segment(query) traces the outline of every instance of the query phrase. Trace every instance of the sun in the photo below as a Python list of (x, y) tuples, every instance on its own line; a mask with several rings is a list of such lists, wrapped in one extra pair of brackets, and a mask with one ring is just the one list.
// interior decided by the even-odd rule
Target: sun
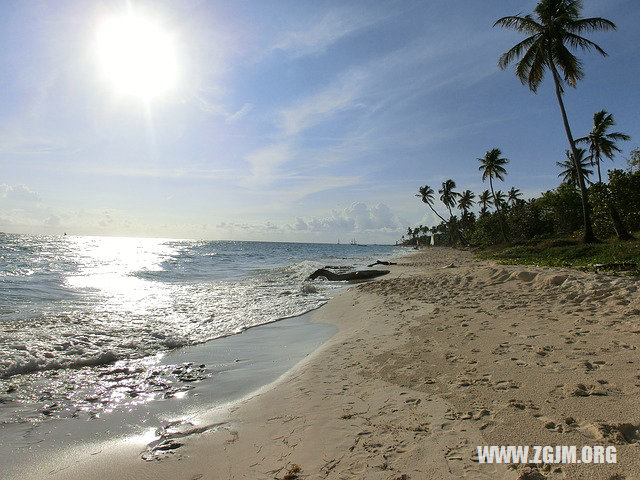
[(176, 54), (173, 38), (159, 26), (150, 21), (130, 13), (125, 16), (107, 19), (99, 26), (97, 34), (97, 50), (99, 63), (106, 80), (110, 82), (118, 92), (145, 98), (155, 97), (168, 91), (176, 84), (177, 76)]

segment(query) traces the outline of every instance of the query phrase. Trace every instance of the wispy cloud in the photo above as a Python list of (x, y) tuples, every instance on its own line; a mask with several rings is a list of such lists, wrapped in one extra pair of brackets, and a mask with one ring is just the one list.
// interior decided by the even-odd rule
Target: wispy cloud
[(255, 151), (247, 155), (245, 159), (249, 164), (251, 169), (251, 174), (247, 179), (245, 183), (249, 186), (256, 186), (269, 184), (274, 180), (277, 170), (282, 166), (294, 158), (292, 147), (287, 141), (266, 146)]
[(299, 26), (296, 30), (287, 31), (278, 36), (275, 42), (267, 49), (266, 54), (278, 51), (282, 51), (295, 58), (324, 52), (328, 47), (351, 34), (368, 27), (382, 20), (384, 16), (372, 10), (366, 11), (346, 7), (338, 10), (333, 10), (326, 14), (318, 21)]
[(362, 93), (358, 85), (366, 79), (361, 72), (353, 71), (345, 75), (329, 87), (300, 101), (281, 112), (283, 134), (290, 136), (296, 135), (304, 130), (331, 119), (334, 115), (342, 111), (358, 108), (357, 99)]
[(252, 111), (254, 107), (254, 105), (250, 103), (245, 103), (239, 110), (234, 113), (227, 115), (225, 119), (225, 123), (231, 124), (235, 123), (244, 117)]
[(193, 95), (191, 102), (200, 110), (209, 115), (223, 117), (225, 122), (228, 124), (232, 124), (237, 122), (243, 118), (253, 110), (254, 106), (252, 103), (244, 103), (241, 108), (236, 111), (230, 111), (223, 105), (210, 101), (203, 95)]
[(0, 155), (45, 155), (60, 152), (66, 150), (69, 146), (63, 141), (50, 138), (34, 136), (10, 135), (0, 136)]

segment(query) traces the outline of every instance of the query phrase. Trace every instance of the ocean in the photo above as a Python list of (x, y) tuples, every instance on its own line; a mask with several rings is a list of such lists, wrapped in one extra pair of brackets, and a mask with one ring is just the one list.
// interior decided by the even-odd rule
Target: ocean
[(206, 367), (193, 365), (163, 365), (155, 360), (168, 351), (239, 333), (251, 327), (302, 314), (323, 305), (344, 283), (305, 279), (316, 269), (327, 265), (354, 268), (400, 255), (403, 250), (394, 246), (177, 240), (165, 239), (22, 235), (0, 234), (0, 404), (13, 405), (11, 413), (0, 414), (1, 421), (32, 421), (53, 417), (76, 416), (80, 413), (95, 415), (111, 410), (125, 399), (139, 402), (188, 390), (189, 384), (207, 376)]

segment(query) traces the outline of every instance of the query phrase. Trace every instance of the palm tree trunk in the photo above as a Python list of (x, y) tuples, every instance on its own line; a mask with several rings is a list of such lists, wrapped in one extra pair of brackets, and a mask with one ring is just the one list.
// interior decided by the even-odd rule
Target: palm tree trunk
[(508, 241), (505, 231), (501, 209), (497, 201), (492, 183), (492, 178), (493, 177), (489, 176), (490, 180), (490, 186), (492, 194), (494, 201), (494, 205), (496, 208), (498, 215), (499, 224), (501, 232), (502, 237), (504, 242)]
[(583, 215), (584, 232), (583, 241), (586, 243), (593, 243), (597, 240), (593, 232), (590, 213), (590, 207), (588, 201), (588, 193), (585, 184), (582, 169), (578, 159), (577, 151), (568, 120), (562, 97), (562, 93), (560, 87), (560, 78), (550, 53), (549, 54), (549, 63), (554, 79), (556, 96), (560, 107), (563, 121), (566, 133), (574, 159), (574, 163), (578, 178), (578, 184), (581, 192), (581, 196)]
[(445, 223), (447, 223), (447, 221), (434, 209), (432, 205), (429, 205), (430, 208), (436, 215), (438, 217)]

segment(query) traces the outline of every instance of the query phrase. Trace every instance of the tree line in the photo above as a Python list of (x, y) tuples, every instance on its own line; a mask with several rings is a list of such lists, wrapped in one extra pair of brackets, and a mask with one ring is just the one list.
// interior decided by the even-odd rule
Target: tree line
[[(594, 113), (592, 130), (583, 137), (575, 138), (570, 126), (563, 97), (566, 85), (575, 88), (584, 75), (581, 62), (569, 49), (593, 50), (606, 57), (607, 52), (582, 34), (599, 30), (616, 30), (615, 23), (603, 18), (581, 18), (582, 2), (578, 0), (540, 0), (532, 15), (502, 17), (493, 25), (513, 29), (527, 37), (499, 57), (498, 66), (503, 70), (514, 62), (516, 77), (536, 93), (547, 72), (551, 74), (568, 144), (565, 160), (556, 162), (562, 170), (559, 176), (563, 180), (559, 187), (533, 199), (523, 200), (519, 189), (513, 187), (506, 193), (494, 188), (494, 181), (504, 181), (509, 161), (498, 148), (491, 149), (478, 159), (483, 182), (488, 180), (489, 188), (477, 196), (478, 216), (472, 210), (477, 197), (471, 190), (456, 192), (456, 183), (450, 179), (443, 182), (438, 196), (450, 215), (445, 219), (434, 207), (434, 190), (428, 184), (420, 187), (417, 195), (442, 222), (430, 229), (423, 226), (408, 229), (406, 240), (413, 242), (426, 237), (430, 233), (446, 239), (450, 245), (487, 245), (554, 235), (568, 235), (581, 231), (583, 242), (589, 243), (614, 233), (622, 240), (633, 239), (632, 231), (640, 230), (640, 149), (632, 150), (628, 171), (616, 170), (609, 171), (608, 182), (603, 182), (601, 164), (604, 158), (612, 159), (620, 150), (617, 142), (630, 140), (629, 136), (621, 132), (610, 132), (615, 124), (613, 115), (604, 110)], [(590, 179), (597, 170), (597, 181)], [(454, 213), (454, 209), (460, 210), (460, 218)]]

